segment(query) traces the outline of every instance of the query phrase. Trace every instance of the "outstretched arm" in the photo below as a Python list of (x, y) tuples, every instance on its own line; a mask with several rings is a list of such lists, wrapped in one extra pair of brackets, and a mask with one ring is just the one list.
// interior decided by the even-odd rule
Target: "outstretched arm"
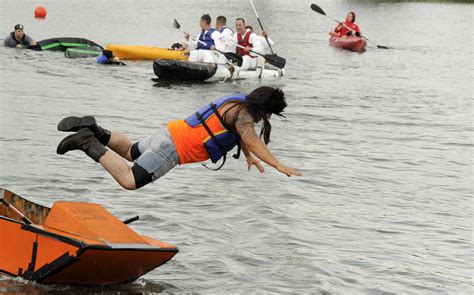
[(250, 171), (253, 164), (254, 165), (255, 165), (261, 174), (265, 172), (264, 168), (257, 159), (255, 159), (243, 141), (240, 142), (240, 143), (242, 151), (244, 154), (246, 158), (246, 161), (248, 165), (248, 171)]
[(252, 153), (258, 158), (264, 162), (278, 170), (278, 171), (287, 175), (288, 176), (302, 176), (302, 174), (296, 170), (292, 168), (287, 167), (278, 161), (268, 148), (262, 141), (256, 133), (254, 123), (252, 117), (246, 112), (240, 112), (235, 123), (237, 131), (248, 152)]

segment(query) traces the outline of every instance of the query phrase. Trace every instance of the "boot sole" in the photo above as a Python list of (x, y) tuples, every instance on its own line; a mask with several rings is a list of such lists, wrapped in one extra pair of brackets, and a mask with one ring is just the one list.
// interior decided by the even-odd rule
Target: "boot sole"
[(83, 128), (90, 128), (96, 125), (95, 117), (91, 116), (87, 116), (81, 117), (70, 116), (63, 119), (59, 122), (57, 127), (58, 131), (71, 132), (76, 132)]

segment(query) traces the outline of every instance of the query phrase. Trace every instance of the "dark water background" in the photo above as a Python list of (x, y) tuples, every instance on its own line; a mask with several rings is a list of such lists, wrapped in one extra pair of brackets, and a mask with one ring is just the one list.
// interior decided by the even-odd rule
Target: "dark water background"
[[(395, 47), (389, 50), (369, 48), (365, 54), (357, 54), (328, 47), (327, 33), (335, 24), (310, 10), (308, 1), (255, 0), (260, 16), (276, 43), (275, 50), (288, 59), (287, 76), (277, 80), (206, 84), (181, 84), (155, 83), (151, 62), (129, 62), (127, 67), (98, 66), (92, 59), (71, 60), (58, 53), (7, 49), (0, 46), (0, 185), (34, 201), (49, 205), (58, 200), (98, 202), (122, 219), (137, 215), (142, 219), (131, 226), (139, 232), (177, 245), (181, 251), (173, 260), (131, 284), (105, 287), (42, 286), (15, 279), (0, 277), (0, 291), (49, 292), (219, 293), (428, 294), (469, 294), (473, 287), (472, 216), (473, 147), (472, 60), (473, 5), (468, 3), (447, 3), (388, 1), (318, 1), (329, 15), (341, 20), (349, 9), (357, 11), (358, 22), (366, 36), (380, 44)], [(301, 170), (306, 176), (289, 179), (268, 167), (265, 175), (246, 171), (245, 161), (232, 160), (219, 172), (208, 171), (199, 165), (190, 165), (177, 168), (155, 183), (135, 192), (124, 191), (95, 163), (77, 151), (62, 157), (55, 154), (56, 146), (64, 135), (56, 131), (56, 124), (63, 116), (93, 114), (103, 126), (122, 131), (134, 140), (152, 133), (172, 119), (183, 117), (211, 99), (234, 91), (249, 91), (262, 84), (283, 87), (288, 99), (287, 119), (274, 119), (271, 148), (282, 161)], [(232, 20), (241, 15), (257, 28), (256, 19), (248, 1), (29, 1), (0, 0), (0, 38), (7, 35), (16, 23), (23, 23), (27, 33), (37, 40), (53, 37), (84, 37), (100, 43), (146, 44), (166, 47), (183, 37), (170, 26), (176, 17), (185, 29), (197, 32), (198, 16), (208, 12), (214, 17), (222, 13)], [(33, 10), (38, 3), (46, 6), (49, 14), (45, 20), (33, 19)]]

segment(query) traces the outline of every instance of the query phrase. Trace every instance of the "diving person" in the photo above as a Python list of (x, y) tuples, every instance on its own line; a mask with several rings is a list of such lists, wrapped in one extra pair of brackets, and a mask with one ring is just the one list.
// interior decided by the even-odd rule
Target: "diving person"
[(29, 46), (33, 46), (38, 44), (30, 37), (30, 36), (24, 33), (24, 26), (20, 24), (18, 24), (14, 26), (14, 31), (12, 32), (5, 38), (4, 43), (5, 46), (13, 48), (25, 48)]
[(329, 35), (333, 37), (342, 37), (356, 35), (354, 36), (360, 37), (361, 33), (359, 26), (355, 23), (355, 21), (356, 17), (355, 12), (351, 11), (347, 14), (346, 20), (335, 27), (334, 31), (329, 32)]
[(263, 57), (254, 54), (249, 51), (252, 50), (259, 53), (263, 53), (263, 47), (260, 40), (259, 36), (249, 30), (245, 30), (245, 20), (242, 18), (237, 18), (235, 23), (236, 31), (234, 35), (233, 41), (242, 47), (236, 47), (236, 54), (242, 56), (243, 62), (241, 68), (243, 70), (252, 69), (258, 67), (256, 66), (262, 67), (264, 63)]
[(200, 19), (200, 24), (201, 32), (197, 35), (195, 40), (191, 40), (190, 36), (187, 32), (185, 35), (185, 39), (188, 46), (189, 57), (189, 61), (195, 62), (216, 63), (219, 61), (219, 57), (215, 54), (214, 49), (225, 51), (225, 44), (223, 41), (222, 36), (220, 32), (214, 28), (210, 26), (211, 22), (211, 18), (208, 14), (204, 14)]
[(96, 62), (100, 64), (113, 65), (127, 65), (119, 60), (119, 58), (114, 56), (112, 51), (108, 50), (103, 50), (102, 55), (97, 58)]
[[(253, 165), (263, 174), (264, 168), (257, 158), (271, 166), (287, 176), (303, 176), (300, 172), (284, 165), (273, 155), (266, 145), (270, 141), (271, 125), (269, 120), (273, 114), (281, 116), (286, 106), (284, 92), (280, 89), (266, 86), (262, 86), (254, 90), (250, 94), (236, 93), (216, 99), (193, 114), (184, 119), (171, 121), (163, 128), (155, 134), (133, 143), (124, 135), (115, 131), (111, 132), (97, 125), (94, 117), (89, 116), (81, 117), (68, 117), (61, 120), (58, 125), (58, 131), (70, 131), (77, 132), (64, 138), (57, 147), (57, 154), (64, 154), (73, 150), (81, 150), (98, 163), (125, 189), (132, 190), (140, 188), (156, 180), (164, 175), (177, 165), (201, 162), (211, 159), (214, 164), (222, 160), (221, 168), (225, 161), (227, 153), (237, 146), (244, 152), (249, 171)], [(260, 136), (256, 133), (255, 124), (263, 121)], [(129, 166), (127, 161), (133, 161), (133, 167)], [(234, 157), (238, 158), (239, 149)]]

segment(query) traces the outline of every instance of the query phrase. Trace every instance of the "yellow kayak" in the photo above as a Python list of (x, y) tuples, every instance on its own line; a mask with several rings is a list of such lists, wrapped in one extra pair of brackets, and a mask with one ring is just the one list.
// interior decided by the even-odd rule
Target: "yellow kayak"
[(187, 60), (188, 56), (181, 51), (176, 51), (176, 50), (157, 47), (144, 46), (128, 45), (108, 44), (105, 49), (112, 51), (114, 55), (121, 59), (128, 60), (154, 60), (158, 59), (177, 60)]

